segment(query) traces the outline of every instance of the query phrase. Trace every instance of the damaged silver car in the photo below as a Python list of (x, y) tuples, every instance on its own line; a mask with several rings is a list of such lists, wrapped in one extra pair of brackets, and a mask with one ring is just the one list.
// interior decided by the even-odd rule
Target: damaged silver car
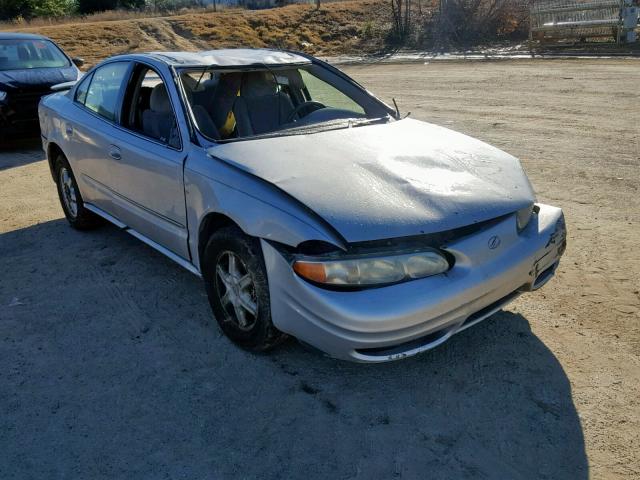
[(448, 129), (411, 119), (405, 119), (338, 69), (307, 55), (283, 51), (242, 49), (184, 53), (156, 53), (115, 56), (96, 66), (67, 92), (50, 95), (41, 102), (39, 111), (43, 144), (66, 218), (77, 229), (93, 228), (106, 219), (203, 278), (215, 318), (226, 335), (239, 346), (256, 351), (268, 350), (290, 335), (337, 358), (366, 362), (381, 362), (410, 356), (435, 346), (494, 313), (523, 292), (539, 289), (553, 276), (566, 245), (564, 217), (560, 208), (536, 203), (534, 192), (518, 160), (494, 147)]

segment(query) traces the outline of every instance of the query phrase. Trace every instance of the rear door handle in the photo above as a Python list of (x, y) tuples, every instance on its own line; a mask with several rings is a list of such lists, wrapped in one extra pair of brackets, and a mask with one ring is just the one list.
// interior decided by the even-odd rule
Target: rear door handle
[(121, 158), (122, 158), (120, 149), (116, 146), (112, 145), (109, 150), (109, 156), (115, 160), (121, 160)]

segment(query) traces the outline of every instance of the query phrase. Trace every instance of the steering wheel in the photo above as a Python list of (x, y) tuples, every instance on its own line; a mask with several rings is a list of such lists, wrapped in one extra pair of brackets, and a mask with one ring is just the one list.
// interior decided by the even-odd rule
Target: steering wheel
[[(311, 107), (315, 107), (313, 111), (315, 111), (326, 107), (325, 105), (319, 102), (315, 101), (305, 101), (294, 108), (294, 109), (288, 117), (286, 123), (294, 121), (294, 117), (298, 116), (298, 120), (303, 117), (300, 117), (300, 112), (306, 109)], [(313, 112), (309, 112), (308, 114)]]

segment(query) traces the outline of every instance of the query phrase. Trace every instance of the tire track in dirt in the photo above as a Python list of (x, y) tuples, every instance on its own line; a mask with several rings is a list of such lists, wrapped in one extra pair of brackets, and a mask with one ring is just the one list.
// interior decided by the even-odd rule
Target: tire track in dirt
[(176, 33), (170, 22), (166, 20), (159, 20), (156, 19), (148, 21), (140, 21), (136, 22), (141, 33), (147, 40), (151, 44), (157, 45), (156, 49), (168, 51), (195, 51), (200, 48), (183, 36)]

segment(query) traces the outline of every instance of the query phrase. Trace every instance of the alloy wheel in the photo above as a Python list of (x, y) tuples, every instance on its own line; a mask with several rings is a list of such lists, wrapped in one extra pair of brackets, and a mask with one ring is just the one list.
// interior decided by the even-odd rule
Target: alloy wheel
[(223, 308), (232, 322), (240, 329), (246, 331), (251, 330), (257, 321), (258, 305), (255, 284), (245, 264), (238, 255), (230, 251), (223, 251), (218, 257), (216, 264), (216, 293)]
[(67, 210), (74, 218), (77, 217), (78, 209), (77, 196), (75, 186), (71, 175), (69, 171), (65, 166), (60, 169), (60, 186), (64, 203)]

